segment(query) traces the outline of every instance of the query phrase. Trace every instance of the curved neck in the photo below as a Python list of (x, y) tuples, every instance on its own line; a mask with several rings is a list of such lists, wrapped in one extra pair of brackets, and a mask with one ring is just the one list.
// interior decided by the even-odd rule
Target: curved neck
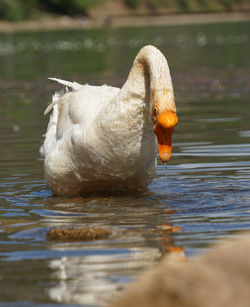
[(156, 48), (152, 46), (145, 46), (139, 52), (135, 59), (127, 80), (122, 89), (122, 92), (126, 92), (130, 95), (133, 94), (137, 96), (141, 96), (141, 98), (152, 105), (152, 102), (156, 101), (163, 98), (164, 96), (164, 100), (169, 101), (169, 106), (171, 110), (176, 111), (174, 101), (174, 95), (171, 77), (169, 67), (166, 59), (162, 53)]

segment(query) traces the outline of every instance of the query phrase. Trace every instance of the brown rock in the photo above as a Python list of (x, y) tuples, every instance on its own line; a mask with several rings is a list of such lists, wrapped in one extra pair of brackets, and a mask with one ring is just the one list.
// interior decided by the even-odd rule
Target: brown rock
[(108, 235), (110, 235), (110, 231), (102, 228), (91, 228), (87, 227), (85, 228), (55, 228), (48, 231), (47, 235), (47, 239), (51, 241), (67, 242), (78, 241), (89, 241), (94, 240), (103, 239), (107, 238)]

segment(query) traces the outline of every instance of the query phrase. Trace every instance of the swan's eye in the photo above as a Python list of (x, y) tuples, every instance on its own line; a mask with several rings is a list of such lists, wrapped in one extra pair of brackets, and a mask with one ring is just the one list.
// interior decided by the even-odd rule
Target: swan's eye
[(154, 113), (157, 113), (157, 109), (158, 108), (154, 107)]

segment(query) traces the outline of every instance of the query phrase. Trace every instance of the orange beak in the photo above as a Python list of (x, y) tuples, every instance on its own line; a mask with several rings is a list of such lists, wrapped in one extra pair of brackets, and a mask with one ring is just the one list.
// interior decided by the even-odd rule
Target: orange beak
[(158, 149), (160, 158), (163, 163), (166, 163), (170, 159), (172, 150), (172, 134), (174, 130), (174, 128), (178, 122), (178, 119), (176, 113), (172, 111), (163, 111), (163, 112), (159, 114), (157, 118), (157, 122), (154, 127), (154, 131), (157, 137), (158, 141)]

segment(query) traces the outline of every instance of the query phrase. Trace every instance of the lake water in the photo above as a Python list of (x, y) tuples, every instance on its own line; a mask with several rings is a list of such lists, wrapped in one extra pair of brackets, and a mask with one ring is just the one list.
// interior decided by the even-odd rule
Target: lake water
[[(60, 32), (0, 34), (0, 65), (1, 69), (0, 94), (0, 266), (0, 306), (99, 306), (115, 297), (144, 269), (153, 265), (165, 254), (177, 247), (190, 257), (207, 250), (210, 244), (250, 228), (250, 34), (250, 22), (220, 24), (92, 30)], [(42, 161), (39, 156), (39, 148), (42, 142), (48, 119), (43, 113), (54, 91), (60, 88), (45, 78), (51, 76), (93, 84), (107, 83), (116, 86), (121, 86), (125, 80), (134, 58), (141, 46), (151, 43), (158, 46), (168, 58), (175, 90), (179, 121), (174, 134), (173, 155), (166, 169), (159, 161), (157, 176), (144, 196), (119, 196), (97, 197), (73, 201), (66, 198), (52, 196), (44, 181)], [(58, 243), (48, 242), (45, 235), (52, 227), (65, 227), (86, 226), (106, 227), (112, 234), (106, 239), (92, 242)]]

